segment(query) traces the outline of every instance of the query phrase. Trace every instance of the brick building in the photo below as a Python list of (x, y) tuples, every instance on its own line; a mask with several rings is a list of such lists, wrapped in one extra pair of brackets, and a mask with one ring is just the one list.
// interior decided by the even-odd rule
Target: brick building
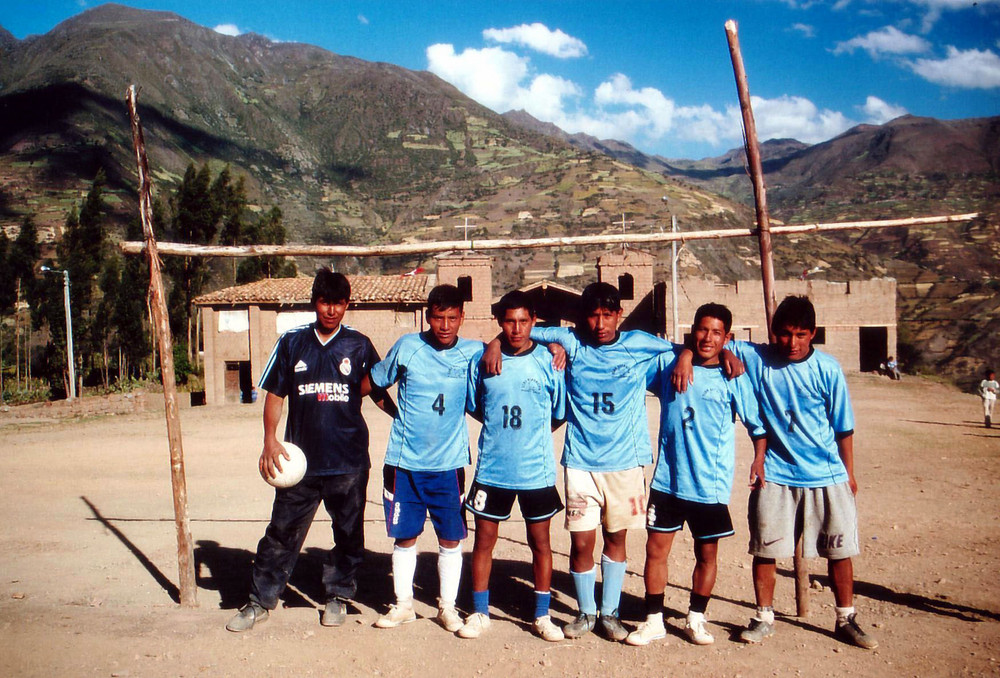
[[(256, 384), (278, 336), (290, 328), (313, 321), (315, 314), (310, 304), (312, 278), (270, 279), (224, 289), (198, 297), (195, 301), (202, 315), (206, 402), (210, 404), (245, 401)], [(402, 334), (424, 330), (423, 306), (433, 282), (433, 276), (419, 274), (388, 276), (348, 275), (352, 288), (352, 301), (343, 321), (370, 337), (382, 356)]]
[[(203, 315), (206, 400), (211, 405), (248, 398), (280, 333), (315, 319), (310, 304), (312, 278), (264, 280), (203, 295), (194, 301)], [(495, 300), (491, 257), (474, 251), (438, 256), (436, 275), (350, 276), (353, 298), (344, 322), (369, 336), (382, 356), (401, 335), (426, 329), (423, 310), (429, 290), (438, 282), (457, 285), (466, 299), (463, 337), (487, 340), (499, 331), (490, 311)], [(789, 294), (807, 295), (817, 308), (817, 346), (837, 358), (846, 371), (870, 371), (896, 350), (896, 283), (892, 278), (838, 283), (813, 280), (776, 280), (777, 301)], [(600, 255), (597, 266), (599, 280), (613, 284), (622, 291), (625, 329), (642, 329), (665, 337), (672, 333), (670, 283), (656, 282), (655, 256), (633, 248), (617, 248)], [(680, 280), (677, 297), (680, 335), (688, 331), (696, 308), (707, 301), (725, 304), (733, 313), (735, 338), (760, 342), (768, 341), (760, 280), (750, 280), (724, 285), (701, 280)], [(573, 325), (580, 292), (564, 284), (543, 280), (522, 287), (534, 300), (541, 325)]]

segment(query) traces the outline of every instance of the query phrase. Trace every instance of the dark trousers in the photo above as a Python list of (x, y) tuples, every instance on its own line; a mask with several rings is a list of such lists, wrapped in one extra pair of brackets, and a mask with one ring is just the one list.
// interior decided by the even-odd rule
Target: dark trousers
[(307, 477), (292, 488), (276, 489), (271, 518), (264, 536), (259, 542), (253, 567), (250, 600), (268, 609), (274, 609), (289, 579), (320, 502), (324, 505), (331, 518), (334, 544), (323, 565), (323, 581), (327, 602), (337, 597), (352, 598), (356, 592), (356, 575), (364, 557), (364, 516), (368, 469), (357, 473), (329, 476)]

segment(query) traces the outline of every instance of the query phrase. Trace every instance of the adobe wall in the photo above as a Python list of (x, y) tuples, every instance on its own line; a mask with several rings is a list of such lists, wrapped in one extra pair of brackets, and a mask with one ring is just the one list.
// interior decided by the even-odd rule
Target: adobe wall
[(620, 276), (627, 274), (633, 277), (633, 293), (631, 298), (627, 298), (623, 295), (622, 304), (623, 314), (626, 318), (646, 296), (653, 290), (654, 280), (653, 266), (655, 259), (651, 254), (637, 250), (626, 248), (620, 251), (604, 253), (599, 259), (597, 264), (598, 276), (598, 281), (610, 283), (621, 291), (619, 280)]
[[(817, 313), (817, 326), (825, 328), (826, 342), (817, 348), (836, 357), (846, 371), (859, 370), (860, 327), (885, 327), (888, 335), (888, 353), (895, 356), (897, 339), (896, 318), (896, 281), (892, 279), (841, 282), (785, 280), (775, 282), (776, 299), (778, 303), (787, 295), (806, 295), (813, 302)], [(679, 325), (681, 333), (689, 332), (694, 313), (701, 304), (712, 302), (725, 304), (733, 312), (733, 332), (737, 339), (759, 342), (767, 341), (761, 282), (757, 280), (742, 281), (729, 285), (689, 279), (678, 286)], [(667, 305), (669, 318), (671, 298), (668, 285)]]

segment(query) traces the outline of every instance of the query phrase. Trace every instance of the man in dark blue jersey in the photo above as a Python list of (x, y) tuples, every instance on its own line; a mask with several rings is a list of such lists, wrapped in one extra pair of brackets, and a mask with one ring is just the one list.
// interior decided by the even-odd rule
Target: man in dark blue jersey
[(320, 621), (323, 626), (339, 626), (346, 620), (347, 602), (356, 593), (356, 574), (364, 556), (363, 522), (369, 471), (368, 430), (361, 413), (361, 401), (367, 394), (390, 415), (395, 413), (395, 405), (382, 389), (373, 390), (368, 374), (380, 359), (369, 338), (341, 323), (350, 301), (350, 284), (345, 276), (325, 268), (318, 270), (310, 299), (317, 316), (313, 323), (289, 330), (278, 339), (258, 385), (267, 392), (263, 413), (264, 445), (259, 461), (260, 476), (273, 478), (283, 459), (289, 458), (276, 434), (286, 397), (290, 401), (284, 439), (301, 447), (307, 457), (307, 474), (296, 486), (276, 490), (270, 523), (259, 543), (254, 561), (250, 599), (225, 627), (234, 632), (245, 631), (266, 620), (287, 583), (318, 506), (322, 501), (332, 519), (334, 546), (323, 565), (323, 584), (327, 600)]

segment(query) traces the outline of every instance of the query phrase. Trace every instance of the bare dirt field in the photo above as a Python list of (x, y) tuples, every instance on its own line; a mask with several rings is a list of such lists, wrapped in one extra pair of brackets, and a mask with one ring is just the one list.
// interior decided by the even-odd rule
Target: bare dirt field
[[(390, 543), (382, 527), (379, 472), (389, 424), (383, 413), (370, 408), (374, 473), (368, 489), (368, 557), (354, 614), (338, 630), (320, 627), (319, 560), (330, 539), (329, 520), (321, 509), (281, 606), (264, 625), (242, 635), (226, 632), (223, 624), (247, 597), (250, 562), (269, 515), (272, 491), (256, 474), (261, 432), (259, 405), (182, 409), (191, 527), (196, 546), (199, 607), (185, 610), (177, 605), (176, 547), (164, 419), (158, 406), (145, 413), (72, 420), (14, 420), (0, 415), (0, 512), (4, 524), (0, 549), (0, 676), (323, 676), (514, 675), (887, 676), (998, 675), (1000, 663), (1000, 430), (982, 428), (978, 398), (914, 377), (898, 383), (862, 374), (850, 378), (857, 421), (856, 446), (862, 553), (855, 563), (858, 617), (882, 642), (873, 653), (849, 647), (832, 638), (833, 605), (822, 561), (812, 561), (811, 616), (796, 619), (790, 562), (779, 564), (777, 634), (760, 646), (744, 646), (732, 640), (753, 609), (745, 515), (749, 444), (741, 439), (732, 508), (738, 535), (721, 543), (719, 580), (708, 613), (717, 643), (706, 648), (689, 645), (680, 634), (693, 560), (687, 534), (675, 541), (667, 598), (669, 637), (646, 648), (631, 648), (595, 636), (551, 645), (530, 635), (531, 575), (522, 522), (502, 525), (492, 583), (494, 627), (478, 641), (460, 640), (433, 623), (436, 576), (433, 538), (425, 533), (417, 576), (417, 622), (391, 631), (371, 626), (391, 598)], [(575, 609), (567, 564), (568, 536), (559, 524), (553, 529), (556, 564), (552, 614), (560, 624), (571, 619)], [(622, 617), (632, 626), (642, 618), (643, 533), (629, 538), (630, 560), (622, 606)], [(467, 557), (460, 607), (470, 607)], [(656, 422), (656, 402), (650, 399), (650, 422)]]

